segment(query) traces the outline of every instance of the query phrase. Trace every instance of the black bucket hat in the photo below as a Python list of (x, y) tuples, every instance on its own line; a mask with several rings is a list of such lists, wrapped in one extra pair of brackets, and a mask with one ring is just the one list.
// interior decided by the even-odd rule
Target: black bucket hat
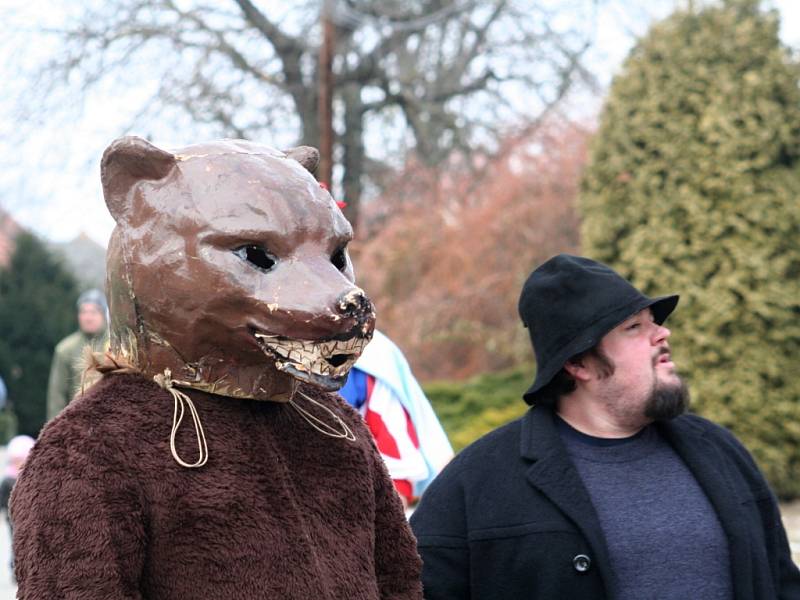
[(537, 393), (548, 384), (570, 358), (593, 347), (612, 329), (633, 315), (648, 307), (652, 310), (656, 324), (662, 324), (677, 305), (679, 296), (673, 295), (651, 298), (643, 294), (608, 266), (587, 258), (565, 254), (560, 254), (550, 259), (533, 271), (524, 284), (518, 306), (519, 313), (524, 324), (528, 328), (537, 363), (537, 373), (534, 383), (522, 397), (530, 404), (535, 403)]

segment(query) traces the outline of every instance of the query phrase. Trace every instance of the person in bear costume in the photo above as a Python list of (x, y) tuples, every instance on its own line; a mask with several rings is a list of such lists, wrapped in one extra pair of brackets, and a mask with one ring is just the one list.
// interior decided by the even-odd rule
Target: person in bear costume
[(419, 599), (421, 564), (400, 502), (370, 436), (357, 413), (335, 394), (372, 333), (375, 316), (371, 302), (356, 285), (346, 247), (353, 231), (329, 194), (312, 177), (319, 153), (303, 147), (284, 152), (241, 140), (211, 141), (168, 153), (137, 137), (117, 139), (105, 152), (101, 164), (104, 197), (116, 224), (107, 253), (111, 348), (102, 359), (95, 356), (94, 369), (104, 375), (44, 428), (11, 498), (19, 598), (92, 600)]

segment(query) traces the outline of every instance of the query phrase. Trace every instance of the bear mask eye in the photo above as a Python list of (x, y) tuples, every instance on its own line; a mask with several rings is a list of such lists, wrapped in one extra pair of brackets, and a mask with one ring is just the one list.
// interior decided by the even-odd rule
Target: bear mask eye
[(343, 271), (347, 268), (347, 260), (346, 249), (343, 247), (335, 251), (331, 258), (332, 263), (338, 270)]
[(276, 263), (276, 259), (268, 253), (264, 247), (253, 244), (248, 244), (235, 249), (234, 252), (237, 256), (261, 270), (266, 271), (270, 270)]

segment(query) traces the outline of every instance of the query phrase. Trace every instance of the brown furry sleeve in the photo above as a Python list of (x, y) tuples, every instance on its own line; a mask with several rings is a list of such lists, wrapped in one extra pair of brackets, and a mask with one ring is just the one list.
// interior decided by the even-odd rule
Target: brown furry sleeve
[(67, 599), (98, 600), (118, 599), (141, 600), (139, 581), (145, 553), (145, 527), (141, 496), (130, 475), (117, 467), (115, 461), (121, 455), (107, 435), (59, 418), (46, 428), (29, 458), (12, 494), (11, 513), (15, 529), (14, 544), (16, 574), (19, 582), (18, 597), (23, 600)]
[(376, 448), (372, 443), (373, 474), (376, 505), (375, 522), (375, 569), (381, 600), (422, 600), (421, 571), (421, 561), (416, 548), (416, 542), (404, 513), (401, 501), (392, 483), (385, 465)]

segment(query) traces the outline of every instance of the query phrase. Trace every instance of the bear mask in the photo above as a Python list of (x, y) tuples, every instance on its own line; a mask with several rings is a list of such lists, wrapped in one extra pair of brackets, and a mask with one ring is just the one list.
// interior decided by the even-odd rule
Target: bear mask
[(151, 377), (169, 370), (175, 384), (225, 396), (282, 401), (289, 400), (299, 381), (330, 391), (338, 389), (373, 333), (375, 315), (372, 303), (354, 283), (353, 267), (346, 250), (353, 230), (333, 200), (312, 176), (319, 154), (307, 146), (283, 152), (244, 140), (215, 141), (167, 152), (138, 137), (119, 138), (107, 148), (100, 163), (104, 197), (116, 224), (107, 254), (107, 285), (110, 303), (111, 352)]

